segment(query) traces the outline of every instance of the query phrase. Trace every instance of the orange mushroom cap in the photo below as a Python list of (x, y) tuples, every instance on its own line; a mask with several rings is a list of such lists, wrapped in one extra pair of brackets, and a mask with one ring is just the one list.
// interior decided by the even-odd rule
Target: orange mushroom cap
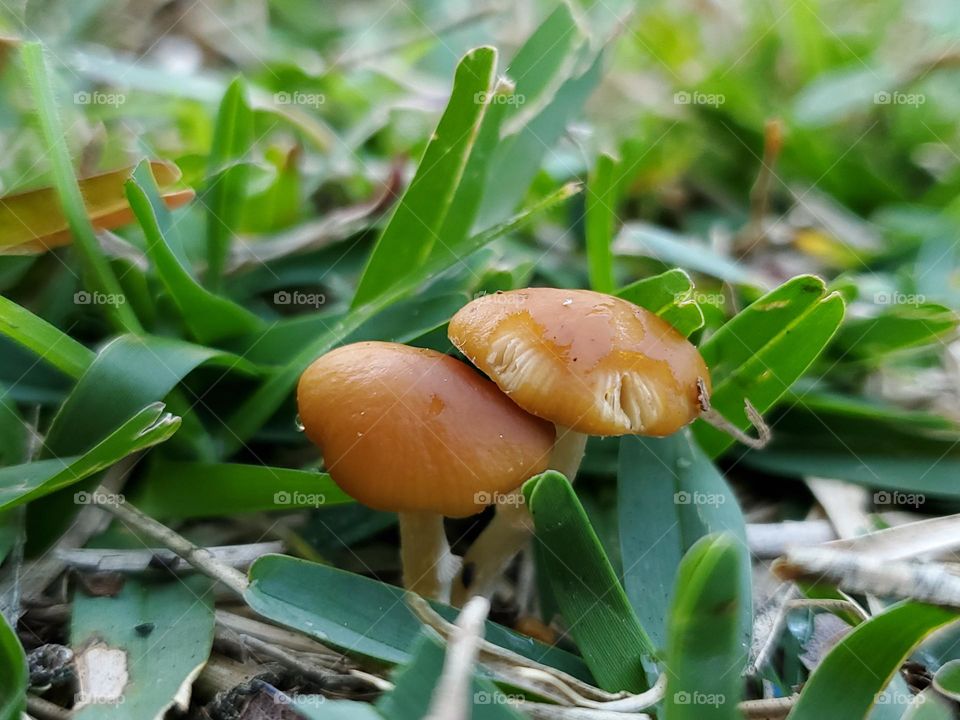
[(520, 406), (538, 416), (581, 433), (604, 436), (631, 434), (662, 436), (672, 434), (698, 416), (700, 408), (697, 380), (702, 378), (708, 391), (710, 387), (708, 367), (696, 348), (660, 317), (623, 299), (591, 291), (533, 288), (482, 296), (462, 308), (449, 322), (449, 336), (452, 342)]
[(297, 391), (299, 414), (307, 436), (322, 449), (328, 471), (339, 486), (359, 502), (376, 509), (401, 512), (434, 512), (451, 517), (464, 517), (480, 511), (499, 495), (512, 491), (530, 477), (545, 470), (555, 434), (552, 426), (520, 409), (493, 384), (463, 363), (436, 351), (383, 342), (363, 342), (340, 347), (319, 358), (302, 374)]

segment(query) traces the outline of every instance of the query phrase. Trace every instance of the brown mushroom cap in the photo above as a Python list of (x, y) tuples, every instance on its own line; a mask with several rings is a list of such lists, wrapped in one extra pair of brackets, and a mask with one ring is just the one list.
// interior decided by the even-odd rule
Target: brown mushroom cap
[(696, 418), (700, 411), (697, 380), (702, 377), (709, 391), (709, 372), (698, 350), (666, 322), (650, 312), (619, 298), (591, 291), (534, 288), (487, 295), (470, 302), (453, 317), (449, 325), (449, 338), (472, 362), (494, 380), (518, 404), (531, 413), (584, 434), (607, 436), (638, 434), (654, 436), (670, 435)]
[(553, 427), (519, 408), (494, 385), (465, 364), (435, 351), (382, 342), (364, 342), (340, 347), (319, 358), (302, 374), (297, 391), (299, 413), (307, 436), (322, 449), (327, 468), (337, 484), (357, 501), (376, 509), (403, 512), (436, 512), (449, 517), (463, 517), (480, 511), (499, 494), (512, 491), (530, 477), (545, 470), (555, 434)]

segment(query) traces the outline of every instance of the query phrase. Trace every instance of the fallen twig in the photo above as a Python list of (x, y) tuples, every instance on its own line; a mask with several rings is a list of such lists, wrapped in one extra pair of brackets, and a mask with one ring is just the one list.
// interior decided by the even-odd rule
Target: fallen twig
[[(54, 554), (67, 565), (83, 571), (132, 573), (145, 571), (155, 567), (158, 563), (171, 572), (181, 572), (194, 569), (191, 564), (168, 549), (123, 550), (119, 549), (84, 548), (57, 549)], [(283, 552), (282, 542), (266, 542), (236, 545), (218, 546), (206, 548), (216, 559), (225, 565), (237, 569), (247, 568), (252, 562), (263, 555)]]
[(248, 586), (248, 581), (245, 575), (217, 559), (208, 549), (195, 545), (179, 534), (145, 514), (119, 497), (113, 495), (101, 487), (91, 494), (91, 502), (111, 513), (134, 530), (138, 531), (164, 546), (185, 560), (196, 569), (212, 578), (221, 582), (242, 597)]
[(822, 546), (817, 548), (795, 548), (774, 563), (771, 569), (780, 578), (786, 580), (806, 579), (831, 583), (849, 592), (916, 600), (942, 606), (960, 608), (960, 579), (945, 565), (940, 563), (893, 561), (844, 550), (834, 550)]

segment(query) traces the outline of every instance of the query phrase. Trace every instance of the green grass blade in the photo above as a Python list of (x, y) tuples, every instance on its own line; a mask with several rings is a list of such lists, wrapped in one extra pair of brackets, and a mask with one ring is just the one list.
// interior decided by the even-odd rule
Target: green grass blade
[(568, 480), (560, 473), (549, 471), (529, 481), (524, 490), (536, 528), (536, 542), (545, 566), (541, 569), (547, 576), (567, 627), (600, 687), (610, 691), (640, 692), (648, 688), (648, 675), (655, 675), (652, 643), (633, 610), (612, 566)]
[(958, 614), (953, 610), (912, 602), (905, 602), (895, 605), (858, 626), (841, 640), (818, 665), (801, 691), (799, 700), (790, 715), (790, 720), (821, 720), (826, 717), (860, 718), (866, 716), (909, 654), (932, 632), (957, 620)]
[[(29, 84), (32, 90), (38, 119), (52, 167), (54, 183), (78, 250), (82, 259), (90, 289), (106, 295), (123, 296), (122, 288), (105, 256), (101, 252), (94, 230), (89, 220), (69, 154), (64, 130), (60, 119), (41, 44), (32, 42), (22, 45), (22, 56)], [(136, 333), (143, 331), (129, 303), (106, 303), (101, 305), (114, 328), (119, 331)]]
[(94, 360), (95, 353), (62, 331), (7, 298), (0, 296), (0, 332), (36, 354), (43, 360), (72, 378), (79, 378)]
[(591, 288), (599, 292), (613, 293), (616, 285), (614, 274), (613, 255), (611, 245), (616, 217), (615, 174), (617, 163), (614, 158), (606, 154), (601, 154), (598, 158), (593, 172), (588, 180), (586, 192), (585, 227), (588, 273)]
[[(744, 400), (748, 399), (759, 412), (763, 413), (771, 409), (822, 353), (837, 331), (843, 319), (845, 308), (842, 298), (836, 293), (828, 293), (822, 280), (813, 276), (798, 276), (755, 301), (714, 333), (700, 348), (713, 378), (711, 401), (714, 407), (741, 429), (748, 430), (751, 426), (744, 409)], [(695, 436), (708, 455), (715, 458), (735, 442), (732, 437), (698, 420), (694, 427)]]
[(615, 292), (617, 296), (653, 312), (668, 322), (684, 336), (688, 336), (704, 325), (704, 315), (695, 299), (693, 282), (685, 270), (673, 269), (652, 277), (639, 280)]
[(48, 432), (45, 447), (47, 454), (63, 456), (83, 452), (102, 437), (125, 421), (145, 405), (165, 398), (184, 377), (200, 365), (213, 364), (232, 372), (253, 373), (253, 367), (233, 354), (172, 339), (153, 337), (122, 336), (113, 340), (101, 349), (92, 365), (80, 379), (57, 413)]
[(184, 321), (192, 334), (200, 343), (207, 344), (229, 337), (253, 332), (262, 327), (263, 322), (249, 311), (225, 298), (212, 293), (200, 285), (182, 265), (168, 244), (161, 227), (171, 227), (169, 213), (159, 196), (149, 164), (141, 163), (125, 186), (128, 200), (144, 232), (148, 256), (178, 308)]
[(739, 548), (740, 541), (728, 535), (705, 536), (692, 546), (679, 565), (669, 622), (666, 664), (669, 668), (665, 707), (666, 720), (739, 720), (742, 716), (737, 706), (742, 694), (741, 673), (746, 659), (740, 639), (743, 635), (741, 605), (750, 598), (743, 596), (739, 580), (745, 559)]
[[(428, 715), (437, 681), (443, 670), (446, 653), (445, 648), (434, 635), (425, 632), (417, 638), (413, 648), (411, 661), (396, 673), (393, 679), (395, 687), (378, 701), (377, 706), (383, 716), (392, 720), (420, 720)], [(490, 680), (474, 676), (469, 688), (467, 716), (473, 720), (522, 720), (523, 716), (510, 707), (509, 701)]]
[[(434, 255), (416, 272), (412, 273), (388, 295), (382, 296), (374, 303), (357, 308), (327, 328), (325, 332), (308, 344), (281, 369), (272, 374), (228, 419), (230, 434), (222, 440), (227, 449), (235, 449), (239, 443), (251, 437), (273, 414), (292, 390), (301, 374), (313, 360), (342, 342), (380, 312), (402, 299), (404, 295), (447, 269), (444, 256)], [(523, 226), (535, 216), (563, 202), (579, 191), (579, 185), (566, 185), (502, 223), (493, 226), (470, 237), (463, 247), (462, 257), (467, 256), (498, 238)]]
[[(458, 65), (449, 102), (419, 164), (417, 172), (396, 208), (387, 226), (375, 245), (362, 275), (352, 304), (354, 308), (368, 304), (388, 292), (425, 260), (438, 242), (448, 246), (459, 245), (469, 230), (476, 212), (478, 184), (485, 178), (486, 148), (478, 149), (484, 156), (470, 176), (466, 174), (490, 101), (480, 102), (487, 96), (493, 95), (497, 54), (493, 48), (481, 47), (466, 54)], [(492, 145), (496, 137), (485, 137), (486, 145)], [(465, 180), (465, 193), (457, 192)]]
[[(151, 465), (146, 477), (142, 479), (134, 504), (145, 513), (158, 518), (186, 518), (220, 516), (263, 511), (325, 507), (355, 502), (340, 489), (326, 473), (256, 465), (196, 463), (161, 460)], [(186, 497), (190, 498), (189, 504), (182, 501)]]
[(180, 418), (164, 412), (162, 403), (155, 403), (144, 408), (81, 455), (41, 460), (29, 463), (0, 468), (0, 510), (23, 504), (70, 486), (138, 451), (166, 441), (176, 432), (180, 425)]
[(246, 86), (242, 77), (237, 77), (229, 85), (221, 102), (217, 117), (208, 164), (208, 183), (203, 192), (203, 200), (207, 208), (206, 232), (207, 252), (206, 282), (214, 292), (220, 287), (224, 268), (235, 230), (242, 215), (249, 167), (243, 160), (254, 144), (254, 115), (246, 97)]
[(209, 657), (213, 645), (214, 619), (212, 584), (206, 577), (194, 576), (174, 581), (152, 582), (127, 576), (118, 595), (92, 597), (78, 589), (74, 597), (70, 627), (70, 642), (81, 679), (85, 668), (96, 673), (106, 673), (104, 653), (115, 652), (127, 676), (126, 684), (118, 688), (120, 697), (111, 703), (110, 696), (99, 697), (81, 682), (78, 692), (78, 702), (70, 716), (79, 720), (99, 720), (106, 717), (122, 720), (139, 720), (164, 717), (167, 710), (176, 706), (185, 711), (191, 685)]
[(0, 614), (0, 720), (20, 720), (26, 704), (26, 695), (29, 678), (27, 662), (23, 649), (16, 634), (7, 623), (4, 617)]
[[(271, 620), (347, 651), (393, 663), (409, 663), (413, 644), (424, 626), (406, 605), (403, 589), (332, 567), (278, 555), (269, 555), (257, 559), (248, 572), (252, 584), (244, 597), (252, 609)], [(559, 648), (550, 647), (491, 622), (486, 623), (485, 637), (488, 641), (530, 658), (557, 668), (583, 679), (589, 678), (589, 672), (579, 658)], [(434, 609), (449, 621), (455, 619), (459, 611), (447, 606), (433, 604)]]
[(742, 599), (740, 625), (745, 629), (740, 641), (744, 659), (748, 648), (752, 623), (751, 576), (744, 521), (735, 497), (721, 474), (685, 430), (666, 438), (623, 437), (620, 444), (617, 510), (624, 583), (627, 595), (641, 622), (657, 647), (665, 647), (667, 640), (666, 621), (681, 559), (699, 539), (711, 533), (726, 532), (739, 539), (739, 551), (742, 556), (737, 579)]

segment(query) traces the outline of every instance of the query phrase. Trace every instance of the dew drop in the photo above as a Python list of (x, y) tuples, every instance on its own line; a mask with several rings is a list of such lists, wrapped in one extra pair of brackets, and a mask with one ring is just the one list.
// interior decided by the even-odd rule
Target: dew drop
[(678, 467), (685, 469), (690, 467), (692, 463), (689, 459), (683, 457), (679, 457), (676, 462)]
[(305, 426), (299, 414), (297, 414), (294, 421), (294, 425), (297, 432), (305, 432)]
[(573, 301), (572, 298), (567, 298), (562, 301), (562, 306), (567, 306), (572, 305)]

